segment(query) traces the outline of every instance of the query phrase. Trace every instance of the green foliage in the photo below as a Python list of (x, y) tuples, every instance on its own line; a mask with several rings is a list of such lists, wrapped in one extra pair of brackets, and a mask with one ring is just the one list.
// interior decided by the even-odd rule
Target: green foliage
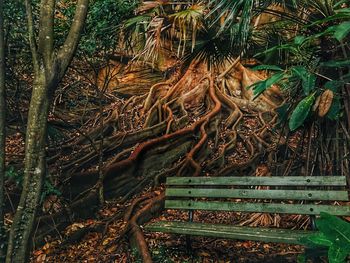
[(316, 75), (310, 72), (303, 66), (296, 66), (291, 68), (292, 76), (296, 77), (302, 81), (302, 87), (305, 95), (308, 96), (313, 89), (315, 88), (316, 80)]
[[(91, 0), (90, 2), (88, 15), (81, 41), (80, 40), (79, 51), (91, 55), (97, 53), (102, 50), (109, 50), (114, 48), (119, 38), (118, 37), (119, 28), (123, 20), (131, 16), (138, 3), (138, 0)], [(29, 62), (31, 57), (27, 35), (27, 29), (24, 2), (19, 0), (5, 1), (5, 14), (6, 32), (8, 47), (8, 57), (11, 59), (22, 58)], [(62, 45), (68, 33), (75, 11), (75, 1), (59, 0), (56, 6), (54, 34), (55, 34), (55, 46), (58, 47)], [(36, 27), (38, 27), (38, 22), (37, 18), (39, 10), (39, 0), (32, 1)]]
[[(309, 113), (316, 102), (316, 98), (322, 94), (324, 90), (329, 89), (333, 91), (334, 97), (330, 108), (325, 118), (333, 121), (342, 116), (343, 102), (340, 94), (345, 83), (350, 81), (350, 74), (345, 74), (340, 78), (338, 72), (347, 72), (350, 63), (345, 50), (341, 47), (343, 42), (349, 39), (350, 27), (350, 9), (342, 7), (342, 1), (334, 1), (332, 6), (325, 6), (325, 3), (318, 2), (316, 6), (309, 1), (303, 2), (305, 8), (316, 8), (312, 13), (304, 23), (300, 23), (296, 20), (293, 24), (298, 24), (298, 29), (295, 36), (285, 40), (277, 45), (268, 48), (264, 51), (256, 55), (259, 59), (263, 60), (272, 54), (276, 56), (276, 52), (285, 54), (286, 60), (281, 65), (266, 65), (258, 66), (257, 69), (279, 71), (266, 80), (255, 84), (255, 95), (259, 95), (267, 89), (270, 84), (279, 84), (289, 96), (288, 103), (292, 107), (282, 107), (278, 110), (279, 116), (284, 117), (279, 121), (286, 121), (289, 117), (289, 126), (291, 130), (295, 130), (302, 126), (309, 116), (315, 116)], [(333, 54), (328, 56), (330, 48)]]
[(282, 72), (283, 73), (278, 73), (273, 75), (265, 80), (261, 81), (258, 82), (247, 88), (251, 88), (253, 89), (254, 97), (255, 98), (257, 97), (265, 91), (266, 89), (279, 82), (284, 78), (285, 74)]
[(333, 27), (332, 30), (334, 31), (333, 36), (335, 38), (339, 41), (341, 41), (346, 37), (347, 37), (350, 32), (350, 21), (347, 21)]
[[(152, 256), (152, 260), (156, 263), (171, 263), (175, 262), (169, 257), (169, 249), (164, 246), (160, 246), (156, 248), (155, 248), (150, 251)], [(135, 247), (132, 251), (133, 262), (138, 263), (142, 263), (142, 259), (137, 249)]]
[(283, 71), (283, 69), (275, 65), (260, 65), (253, 67), (252, 70), (266, 70), (279, 71)]
[(142, 263), (142, 259), (141, 256), (136, 248), (134, 248), (133, 250), (132, 248), (131, 255), (133, 259), (133, 262), (138, 263)]
[(207, 17), (214, 17), (212, 24), (212, 26), (219, 21), (222, 16), (226, 16), (225, 22), (221, 24), (219, 29), (218, 34), (221, 34), (227, 31), (231, 32), (230, 33), (230, 38), (231, 42), (234, 42), (234, 46), (242, 48), (247, 44), (248, 40), (251, 35), (252, 29), (251, 22), (254, 17), (259, 13), (256, 8), (259, 1), (251, 0), (238, 0), (234, 1), (228, 0), (211, 0), (208, 5), (212, 7)]
[(16, 170), (14, 166), (9, 166), (5, 172), (5, 178), (15, 182), (17, 186), (21, 186), (23, 181), (23, 172), (21, 171)]
[[(23, 180), (24, 176), (23, 171), (19, 170), (18, 170), (13, 166), (9, 166), (5, 173), (5, 178), (17, 184), (15, 185), (21, 188), (23, 184)], [(48, 195), (55, 195), (60, 196), (61, 192), (50, 182), (49, 178), (45, 178), (43, 189), (41, 195), (41, 202), (43, 202)]]
[(312, 94), (300, 101), (294, 110), (290, 118), (289, 123), (289, 129), (293, 131), (300, 127), (304, 122), (308, 115), (315, 99), (315, 95), (313, 94)]
[(301, 241), (305, 246), (312, 248), (319, 248), (328, 247), (328, 258), (330, 263), (340, 263), (345, 262), (346, 258), (350, 255), (350, 223), (343, 220), (335, 216), (331, 215), (327, 213), (321, 213), (321, 217), (318, 219), (316, 219), (316, 224), (319, 232), (315, 234), (310, 234), (310, 236), (302, 238)]
[[(29, 46), (26, 22), (25, 9), (23, 1), (17, 0), (11, 1), (4, 1), (4, 14), (5, 32), (7, 47), (6, 47), (8, 66), (19, 62), (17, 61), (23, 61), (27, 62), (31, 60), (31, 55), (30, 51)], [(22, 65), (30, 65), (30, 63), (26, 63)]]
[[(240, 51), (236, 47), (239, 41), (231, 41), (232, 35), (239, 29), (234, 26), (221, 30), (220, 21), (213, 15), (206, 15), (210, 10), (210, 5), (206, 5), (203, 1), (191, 1), (176, 4), (169, 2), (164, 2), (156, 4), (146, 4), (146, 1), (136, 16), (126, 21), (124, 29), (128, 48), (138, 55), (142, 60), (150, 62), (154, 64), (159, 61), (161, 51), (172, 41), (172, 49), (176, 52), (178, 57), (184, 60), (185, 64), (193, 60), (200, 60), (205, 62), (210, 66), (215, 66), (227, 59), (232, 59), (238, 55)], [(249, 34), (250, 31), (243, 30), (243, 34)]]
[(163, 263), (171, 263), (175, 262), (169, 257), (169, 252), (167, 248), (163, 246), (161, 246), (157, 248), (152, 250), (152, 258), (154, 262)]
[(44, 183), (43, 189), (40, 200), (41, 204), (44, 201), (47, 196), (51, 195), (55, 195), (60, 196), (62, 194), (56, 187), (51, 184), (49, 180), (45, 180)]
[[(108, 51), (114, 49), (117, 43), (119, 38), (118, 34), (122, 21), (132, 15), (133, 10), (137, 7), (138, 1), (136, 0), (129, 0), (125, 1), (121, 0), (90, 0), (89, 11), (80, 43), (78, 52), (82, 52), (85, 54), (90, 55), (95, 54), (101, 51)], [(55, 32), (56, 34), (56, 44), (61, 45), (69, 29), (75, 10), (75, 3), (67, 1), (63, 1), (60, 9), (61, 15), (56, 20)]]
[(91, 4), (81, 42), (80, 49), (90, 54), (96, 53), (100, 50), (107, 50), (114, 49), (119, 38), (118, 34), (120, 26), (123, 20), (130, 16), (139, 2), (135, 0), (94, 0)]

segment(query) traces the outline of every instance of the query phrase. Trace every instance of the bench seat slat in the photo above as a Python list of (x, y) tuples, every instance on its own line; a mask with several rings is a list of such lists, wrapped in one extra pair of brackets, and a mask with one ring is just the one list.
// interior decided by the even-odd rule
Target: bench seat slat
[(331, 200), (348, 201), (348, 195), (347, 191), (338, 191), (316, 190), (266, 190), (244, 189), (215, 189), (211, 188), (209, 189), (187, 188), (166, 188), (166, 197), (196, 197), (219, 198), (245, 198), (262, 199), (295, 200)]
[(280, 176), (260, 177), (244, 176), (242, 177), (233, 176), (229, 177), (168, 177), (166, 183), (168, 185), (178, 185), (182, 186), (189, 185), (232, 185), (253, 186), (257, 185), (264, 186), (346, 186), (346, 180), (345, 176)]
[(327, 212), (334, 215), (341, 216), (350, 216), (350, 206), (321, 205), (305, 204), (289, 204), (267, 203), (251, 203), (237, 202), (239, 203), (231, 202), (222, 202), (214, 201), (208, 202), (204, 201), (182, 200), (165, 200), (165, 208), (170, 209), (198, 210), (223, 211), (252, 212), (250, 213), (259, 212), (272, 213), (295, 214), (318, 215), (322, 212)]
[(170, 222), (162, 221), (147, 225), (146, 226), (146, 230), (154, 232), (159, 232), (181, 234), (188, 234), (200, 236), (216, 237), (221, 238), (244, 240), (250, 240), (268, 242), (275, 242), (293, 244), (300, 244), (299, 239), (315, 232), (311, 231), (306, 231), (282, 229), (250, 227), (246, 227), (227, 225), (221, 225), (191, 222)]

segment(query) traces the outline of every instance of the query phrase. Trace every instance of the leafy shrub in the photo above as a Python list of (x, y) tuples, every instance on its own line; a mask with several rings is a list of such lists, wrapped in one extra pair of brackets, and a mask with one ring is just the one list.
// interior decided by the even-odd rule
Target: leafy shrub
[(305, 246), (321, 250), (326, 247), (328, 248), (328, 258), (330, 263), (340, 263), (345, 262), (346, 258), (350, 255), (350, 223), (343, 220), (335, 216), (331, 215), (327, 213), (321, 213), (321, 217), (316, 220), (316, 225), (319, 231), (318, 233), (302, 238), (301, 241)]
[[(118, 41), (118, 29), (123, 20), (131, 15), (138, 4), (138, 0), (90, 0), (89, 10), (81, 41), (80, 40), (79, 50), (90, 55), (102, 49), (113, 49)], [(8, 57), (15, 57), (22, 56), (29, 62), (31, 57), (27, 35), (27, 30), (25, 9), (24, 2), (19, 0), (5, 1), (5, 5), (4, 9), (5, 15), (5, 25), (8, 47)], [(75, 11), (75, 1), (67, 0), (59, 0), (56, 5), (54, 35), (55, 33), (55, 43), (56, 47), (62, 45), (65, 38), (68, 33)], [(38, 16), (39, 0), (32, 0), (34, 17)], [(35, 18), (35, 22), (39, 21)]]
[(21, 186), (23, 181), (23, 172), (21, 171), (16, 170), (14, 166), (9, 166), (6, 171), (5, 174), (5, 178), (10, 180), (16, 183), (17, 186)]
[[(5, 178), (9, 180), (15, 182), (16, 186), (22, 188), (23, 182), (23, 171), (19, 170), (16, 170), (14, 166), (9, 166), (5, 173)], [(48, 195), (55, 195), (60, 196), (61, 192), (50, 182), (49, 175), (47, 179), (46, 177), (45, 179), (40, 201), (42, 203)]]
[[(284, 64), (284, 68), (281, 68), (276, 65), (262, 65), (255, 68), (270, 70), (276, 72), (271, 77), (263, 81), (256, 83), (251, 86), (256, 98), (272, 85), (277, 84), (281, 86), (288, 96), (288, 102), (279, 109), (280, 121), (282, 122), (289, 118), (289, 128), (293, 131), (301, 127), (310, 116), (321, 117), (325, 117), (330, 120), (337, 120), (342, 114), (342, 109), (341, 90), (345, 84), (350, 81), (350, 73), (346, 71), (350, 62), (342, 46), (349, 39), (350, 29), (350, 23), (346, 20), (350, 20), (350, 8), (345, 8), (335, 4), (333, 7), (333, 15), (310, 22), (302, 27), (298, 35), (257, 55), (257, 57), (262, 58), (277, 52), (283, 52), (288, 54), (289, 62)], [(332, 53), (330, 56), (328, 50), (332, 48)], [(343, 76), (339, 76), (339, 72), (343, 72)]]
[[(137, 0), (91, 0), (82, 38), (79, 45), (79, 51), (88, 54), (86, 55), (91, 55), (102, 50), (109, 50), (114, 49), (117, 43), (119, 36), (118, 37), (119, 28), (123, 20), (132, 15), (133, 11), (136, 7), (138, 2)], [(75, 8), (75, 4), (71, 1), (61, 1), (58, 5), (59, 9), (57, 11), (55, 30), (56, 36), (56, 41), (57, 45), (60, 45), (68, 32), (70, 24), (74, 14)]]

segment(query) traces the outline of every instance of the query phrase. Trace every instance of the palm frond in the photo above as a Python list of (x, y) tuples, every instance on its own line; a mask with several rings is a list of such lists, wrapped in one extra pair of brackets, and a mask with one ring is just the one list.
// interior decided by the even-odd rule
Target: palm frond
[(203, 25), (203, 17), (205, 6), (200, 4), (196, 4), (198, 5), (193, 5), (186, 9), (175, 13), (170, 15), (168, 18), (173, 19), (173, 23), (172, 30), (174, 32), (179, 29), (179, 39), (178, 52), (178, 56), (180, 56), (180, 50), (182, 45), (182, 56), (185, 52), (186, 43), (189, 33), (191, 36), (191, 50), (193, 51), (196, 43), (196, 39), (197, 31), (201, 29)]
[(165, 19), (157, 16), (152, 19), (148, 25), (147, 29), (146, 30), (146, 37), (145, 44), (143, 50), (135, 57), (138, 59), (142, 59), (143, 61), (147, 61), (152, 63), (153, 66), (158, 60), (161, 48), (162, 48), (162, 32), (169, 27), (165, 23)]
[(216, 29), (207, 25), (202, 28), (198, 33), (198, 38), (194, 50), (191, 52), (187, 52), (183, 59), (185, 65), (189, 65), (191, 61), (196, 60), (204, 61), (209, 67), (215, 67), (220, 65), (227, 60), (233, 59), (239, 55), (236, 49), (230, 46), (230, 36), (227, 32), (224, 34), (218, 35)]

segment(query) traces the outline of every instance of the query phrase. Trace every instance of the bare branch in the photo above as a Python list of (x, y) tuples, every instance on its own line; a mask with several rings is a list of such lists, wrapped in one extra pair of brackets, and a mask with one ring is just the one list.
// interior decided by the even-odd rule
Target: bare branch
[(87, 13), (89, 0), (78, 0), (76, 5), (76, 9), (73, 21), (69, 32), (64, 44), (61, 48), (58, 53), (58, 58), (60, 73), (62, 76), (66, 70), (72, 59), (79, 42), (82, 29), (84, 25)]
[(25, 0), (25, 4), (27, 17), (28, 30), (30, 46), (31, 51), (33, 60), (33, 64), (35, 69), (39, 69), (38, 58), (37, 47), (34, 27), (34, 23), (32, 10), (31, 1), (29, 0)]
[(52, 61), (53, 54), (54, 22), (55, 0), (41, 0), (40, 10), (39, 33), (38, 49), (38, 53), (43, 56), (44, 62), (46, 67), (49, 67)]

